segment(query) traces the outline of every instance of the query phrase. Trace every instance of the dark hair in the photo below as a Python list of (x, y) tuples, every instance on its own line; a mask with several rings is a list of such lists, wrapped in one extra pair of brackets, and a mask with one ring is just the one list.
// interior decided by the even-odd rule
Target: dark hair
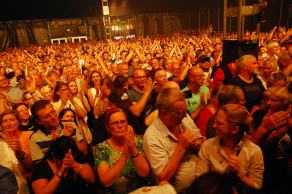
[(89, 87), (94, 87), (94, 85), (92, 81), (91, 82), (92, 76), (95, 72), (96, 73), (100, 76), (100, 85), (102, 85), (102, 77), (100, 73), (97, 71), (96, 70), (92, 71), (89, 75), (89, 79), (88, 77), (89, 81), (88, 79)]
[(50, 101), (48, 100), (41, 100), (37, 101), (32, 105), (31, 110), (32, 115), (35, 119), (39, 119), (38, 114), (37, 116), (37, 112), (43, 109), (48, 105), (50, 104), (51, 105)]
[(27, 91), (25, 91), (22, 95), (22, 101), (26, 100), (26, 97), (24, 97), (28, 94), (32, 95), (31, 94), (31, 92)]
[(62, 160), (65, 156), (66, 153), (71, 149), (72, 154), (74, 158), (78, 152), (77, 146), (74, 140), (69, 137), (65, 136), (61, 136), (51, 143), (48, 153), (46, 157), (49, 159), (51, 159), (54, 157), (60, 160)]
[(53, 97), (52, 98), (53, 102), (56, 102), (60, 100), (58, 99), (60, 99), (58, 94), (57, 93), (63, 85), (64, 86), (65, 86), (69, 89), (68, 85), (66, 83), (59, 81), (58, 80), (54, 89)]
[(127, 120), (127, 115), (122, 109), (118, 108), (113, 108), (111, 109), (106, 112), (105, 119), (105, 124), (108, 129), (110, 117), (114, 114), (118, 112), (122, 112), (125, 116)]
[(70, 108), (64, 108), (66, 109), (62, 109), (58, 116), (58, 117), (61, 122), (61, 119), (64, 115), (67, 111), (68, 113), (68, 111), (73, 113), (74, 119), (75, 124), (77, 124), (77, 121), (75, 112)]
[(208, 172), (198, 177), (187, 190), (185, 194), (233, 194), (233, 186), (228, 175), (226, 174), (221, 174), (217, 172)]
[(13, 110), (17, 110), (18, 107), (22, 105), (23, 105), (27, 108), (29, 109), (28, 105), (24, 103), (17, 103), (19, 104), (14, 104), (12, 107)]

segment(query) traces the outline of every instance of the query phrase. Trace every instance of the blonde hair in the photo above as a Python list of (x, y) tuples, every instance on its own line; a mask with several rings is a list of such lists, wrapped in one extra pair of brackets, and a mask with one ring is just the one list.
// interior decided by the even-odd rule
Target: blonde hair
[(269, 97), (273, 96), (277, 98), (282, 102), (283, 106), (288, 107), (290, 100), (291, 102), (291, 97), (292, 97), (287, 88), (288, 87), (281, 87), (273, 86), (275, 87), (271, 87), (266, 90), (264, 94), (266, 96), (264, 97)]

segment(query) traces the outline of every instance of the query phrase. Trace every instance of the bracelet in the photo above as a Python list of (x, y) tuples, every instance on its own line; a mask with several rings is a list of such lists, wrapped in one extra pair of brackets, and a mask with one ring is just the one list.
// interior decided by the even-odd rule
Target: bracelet
[(138, 157), (140, 155), (139, 151), (137, 154), (133, 156), (134, 159)]

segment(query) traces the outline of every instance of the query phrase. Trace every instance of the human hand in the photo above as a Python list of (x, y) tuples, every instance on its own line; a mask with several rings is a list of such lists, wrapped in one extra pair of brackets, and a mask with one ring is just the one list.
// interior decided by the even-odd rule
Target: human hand
[(73, 168), (74, 168), (74, 165), (76, 162), (72, 154), (72, 150), (70, 148), (67, 153), (66, 152), (65, 156), (62, 161), (62, 167), (60, 167), (66, 169)]
[(17, 153), (22, 151), (21, 146), (19, 139), (15, 138), (8, 138), (10, 139), (6, 139), (5, 141), (14, 152)]
[(153, 82), (151, 78), (148, 78), (145, 85), (145, 92), (151, 92), (153, 88)]
[(236, 155), (232, 154), (228, 154), (228, 164), (226, 169), (227, 173), (237, 173), (235, 174), (240, 175), (240, 170), (241, 164), (239, 159)]
[(261, 124), (262, 126), (263, 127), (269, 130), (272, 130), (278, 128), (283, 125), (287, 123), (287, 121), (290, 116), (286, 111), (277, 111), (279, 112), (272, 113), (268, 113), (263, 119)]

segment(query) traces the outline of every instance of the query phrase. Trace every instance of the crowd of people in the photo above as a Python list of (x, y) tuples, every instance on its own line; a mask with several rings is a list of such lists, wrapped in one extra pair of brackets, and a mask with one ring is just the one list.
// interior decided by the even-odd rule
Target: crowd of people
[[(169, 189), (167, 193), (209, 193), (205, 190), (212, 190), (216, 193), (232, 193), (247, 194), (251, 193), (280, 194), (291, 192), (292, 169), (291, 150), (292, 120), (291, 115), (292, 29), (276, 27), (268, 33), (245, 33), (244, 40), (259, 39), (258, 55), (246, 54), (227, 64), (222, 64), (222, 56), (229, 54), (222, 51), (223, 35), (204, 30), (199, 32), (191, 31), (164, 36), (158, 36), (116, 41), (89, 41), (81, 43), (69, 43), (8, 49), (0, 53), (0, 167), (1, 176), (0, 185), (8, 193), (29, 194), (119, 193), (142, 192)], [(228, 34), (224, 38), (236, 38), (236, 33)], [(146, 190), (138, 189), (147, 186)]]

